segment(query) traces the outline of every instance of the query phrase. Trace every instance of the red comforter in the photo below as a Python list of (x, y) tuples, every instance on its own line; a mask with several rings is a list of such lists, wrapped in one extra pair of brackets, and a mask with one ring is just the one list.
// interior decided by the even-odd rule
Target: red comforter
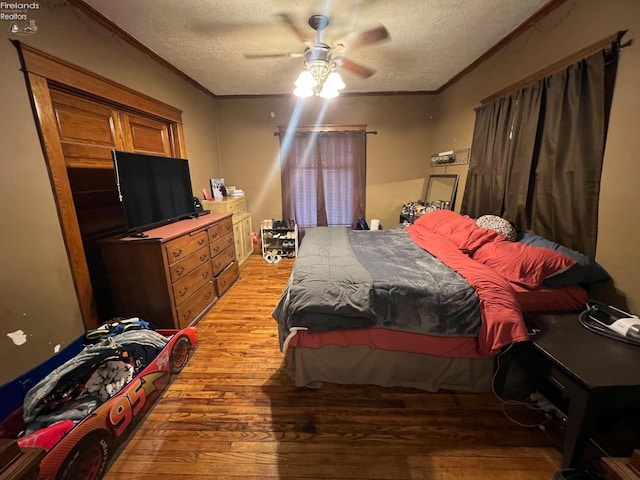
[(493, 269), (472, 259), (470, 255), (486, 242), (503, 240), (503, 236), (492, 230), (479, 228), (471, 218), (449, 211), (441, 211), (428, 214), (406, 229), (417, 245), (429, 252), (466, 279), (469, 284), (475, 288), (481, 307), (482, 324), (478, 337), (478, 353), (490, 355), (498, 353), (502, 347), (512, 343), (529, 339), (520, 307), (511, 284)]

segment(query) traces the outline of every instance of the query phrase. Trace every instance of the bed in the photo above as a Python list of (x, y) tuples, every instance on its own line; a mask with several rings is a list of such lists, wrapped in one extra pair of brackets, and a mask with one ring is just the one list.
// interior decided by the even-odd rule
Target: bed
[(586, 301), (586, 291), (579, 285), (563, 285), (550, 288), (543, 283), (546, 279), (563, 274), (576, 265), (575, 260), (550, 248), (509, 241), (505, 235), (494, 229), (479, 227), (474, 220), (451, 211), (443, 210), (427, 214), (405, 230), (359, 231), (336, 227), (320, 227), (307, 230), (289, 280), (273, 313), (278, 325), (280, 348), (287, 356), (287, 370), (298, 386), (317, 387), (323, 382), (413, 387), (427, 390), (490, 391), (495, 357), (512, 343), (528, 340), (529, 336), (523, 318), (523, 311), (581, 310)]

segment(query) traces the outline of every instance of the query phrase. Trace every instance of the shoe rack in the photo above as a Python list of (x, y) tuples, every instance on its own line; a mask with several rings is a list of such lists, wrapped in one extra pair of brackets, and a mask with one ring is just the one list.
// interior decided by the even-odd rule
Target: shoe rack
[(298, 249), (298, 231), (297, 224), (292, 220), (284, 220), (266, 219), (261, 222), (261, 244), (263, 258), (269, 263), (277, 263), (283, 258), (296, 258)]

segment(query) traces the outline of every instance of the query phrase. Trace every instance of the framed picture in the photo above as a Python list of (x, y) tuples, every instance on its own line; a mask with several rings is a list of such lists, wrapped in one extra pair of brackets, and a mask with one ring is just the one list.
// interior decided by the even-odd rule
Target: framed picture
[(226, 195), (226, 189), (224, 183), (224, 178), (211, 178), (210, 181), (211, 192), (214, 200), (222, 200)]

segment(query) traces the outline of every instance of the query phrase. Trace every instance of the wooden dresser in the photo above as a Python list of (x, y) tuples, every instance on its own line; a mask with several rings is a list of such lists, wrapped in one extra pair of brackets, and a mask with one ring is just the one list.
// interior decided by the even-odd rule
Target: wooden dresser
[(233, 228), (236, 251), (236, 257), (240, 265), (243, 263), (253, 254), (252, 231), (251, 214), (247, 212), (247, 208), (246, 197), (236, 197), (228, 196), (223, 200), (211, 201), (203, 200), (203, 208), (215, 213), (232, 213)]
[(125, 317), (139, 317), (152, 323), (159, 328), (183, 328), (198, 321), (233, 284), (239, 278), (239, 268), (236, 257), (231, 214), (209, 214), (198, 218), (183, 220), (146, 231), (147, 238), (134, 238), (130, 237), (106, 239), (100, 242), (114, 301), (116, 314)]

